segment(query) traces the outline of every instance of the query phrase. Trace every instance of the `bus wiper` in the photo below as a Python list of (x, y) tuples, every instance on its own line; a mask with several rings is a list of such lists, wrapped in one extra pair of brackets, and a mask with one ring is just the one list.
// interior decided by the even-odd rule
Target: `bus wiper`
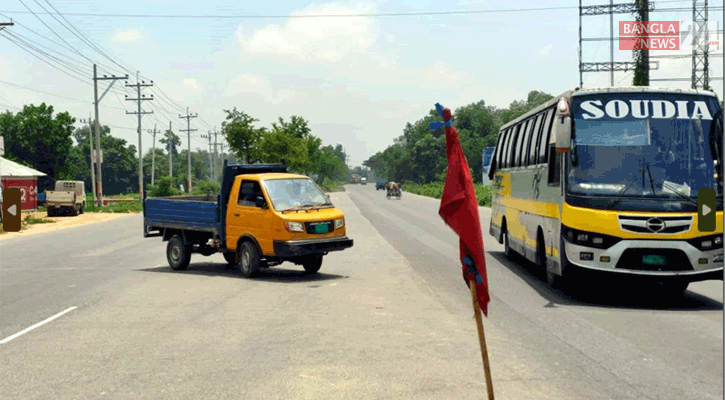
[[(636, 173), (633, 177), (622, 190), (618, 193), (611, 199), (607, 209), (612, 209), (621, 199), (621, 198), (626, 191), (634, 184), (637, 178), (637, 174)], [(637, 172), (643, 172), (644, 170), (645, 169), (641, 169)]]
[(681, 198), (686, 201), (693, 205), (697, 206), (697, 201), (693, 200), (691, 197), (687, 196), (681, 192), (676, 188), (667, 184), (664, 180), (658, 179), (653, 179), (650, 171), (649, 164), (645, 164), (645, 168), (648, 174), (652, 188), (654, 194), (656, 195), (654, 187), (654, 183), (659, 183), (662, 187), (667, 189), (673, 192)]
[(310, 210), (316, 210), (321, 208), (324, 206), (332, 206), (332, 204), (330, 203), (325, 202), (321, 203), (317, 203), (310, 208)]

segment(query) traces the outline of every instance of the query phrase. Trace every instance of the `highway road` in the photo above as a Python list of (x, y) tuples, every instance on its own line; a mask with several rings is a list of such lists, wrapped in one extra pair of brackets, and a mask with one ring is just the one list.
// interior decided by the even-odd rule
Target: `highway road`
[[(3, 399), (109, 398), (130, 399), (485, 399), (485, 387), (470, 297), (459, 270), (457, 237), (437, 216), (438, 201), (404, 192), (402, 200), (389, 200), (372, 185), (349, 185), (347, 193), (332, 193), (333, 202), (345, 212), (349, 235), (355, 240), (354, 248), (327, 256), (319, 275), (306, 275), (299, 266), (285, 264), (264, 272), (253, 281), (226, 267), (221, 256), (194, 256), (187, 272), (173, 272), (167, 266), (160, 238), (143, 239), (139, 214), (107, 223), (0, 241), (0, 389)], [(566, 294), (547, 288), (530, 265), (504, 260), (501, 246), (487, 234), (488, 209), (481, 210), (492, 299), (485, 324), (497, 399), (721, 399), (723, 395), (723, 282), (694, 283), (684, 297), (661, 299), (644, 288), (590, 277), (590, 284)]]

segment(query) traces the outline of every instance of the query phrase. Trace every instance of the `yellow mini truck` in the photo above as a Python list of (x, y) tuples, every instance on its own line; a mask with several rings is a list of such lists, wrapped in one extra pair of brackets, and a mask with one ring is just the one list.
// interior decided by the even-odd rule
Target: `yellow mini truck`
[(318, 273), (325, 255), (332, 251), (339, 251), (352, 247), (354, 241), (347, 237), (344, 214), (334, 206), (329, 197), (307, 176), (288, 173), (286, 164), (229, 165), (225, 163), (221, 192), (218, 196), (181, 196), (161, 198), (144, 198), (144, 237), (162, 237), (167, 243), (167, 259), (172, 270), (185, 270), (190, 263), (191, 254), (198, 253), (207, 256), (221, 251), (227, 262), (238, 266), (245, 277), (253, 277), (260, 269), (278, 265), (286, 261), (303, 266), (308, 273)]

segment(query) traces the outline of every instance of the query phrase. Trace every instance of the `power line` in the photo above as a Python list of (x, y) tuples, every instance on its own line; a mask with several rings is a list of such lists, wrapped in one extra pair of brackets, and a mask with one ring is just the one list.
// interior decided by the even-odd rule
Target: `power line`
[[(64, 99), (81, 103), (88, 104), (94, 104), (88, 101), (56, 94), (30, 88), (12, 83), (0, 80), (0, 83), (35, 92)], [(109, 108), (113, 108), (119, 110), (123, 110), (125, 109), (115, 107), (107, 106)]]
[[(110, 61), (123, 69), (124, 67), (122, 66), (110, 57), (103, 51), (99, 48), (101, 47), (95, 45), (92, 40), (91, 40), (78, 29), (69, 21), (65, 17), (65, 16), (58, 11), (48, 0), (44, 0), (51, 8), (68, 23), (68, 25), (72, 27), (80, 36), (77, 35), (71, 31), (76, 37), (78, 37), (92, 48), (102, 55)], [(37, 0), (33, 0), (35, 1), (40, 5)]]
[[(519, 8), (503, 9), (476, 10), (454, 11), (430, 11), (412, 12), (378, 13), (340, 14), (273, 15), (251, 15), (247, 14), (233, 15), (184, 15), (162, 14), (122, 14), (100, 13), (66, 13), (67, 16), (97, 17), (118, 18), (173, 18), (178, 19), (182, 18), (191, 19), (277, 19), (282, 18), (286, 19), (295, 18), (349, 18), (372, 17), (396, 17), (415, 16), (460, 15), (517, 12), (553, 11), (562, 10), (576, 10), (580, 8), (576, 6), (562, 6), (558, 7)], [(656, 11), (687, 11), (692, 9), (682, 8), (675, 8), (671, 9), (661, 9)], [(22, 14), (28, 12), (20, 11), (1, 11), (5, 13), (11, 13)], [(661, 1), (657, 3), (667, 3), (680, 2), (682, 1)]]

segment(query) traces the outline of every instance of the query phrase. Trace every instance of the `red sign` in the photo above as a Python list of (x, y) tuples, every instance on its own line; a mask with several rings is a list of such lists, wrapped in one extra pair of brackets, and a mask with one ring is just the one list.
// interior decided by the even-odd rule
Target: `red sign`
[(3, 182), (3, 188), (6, 189), (12, 187), (19, 188), (21, 193), (21, 210), (33, 210), (37, 209), (37, 188), (35, 179), (5, 179)]
[(679, 21), (649, 21), (645, 22), (631, 21), (619, 21), (619, 50), (679, 50), (680, 46), (680, 25)]

